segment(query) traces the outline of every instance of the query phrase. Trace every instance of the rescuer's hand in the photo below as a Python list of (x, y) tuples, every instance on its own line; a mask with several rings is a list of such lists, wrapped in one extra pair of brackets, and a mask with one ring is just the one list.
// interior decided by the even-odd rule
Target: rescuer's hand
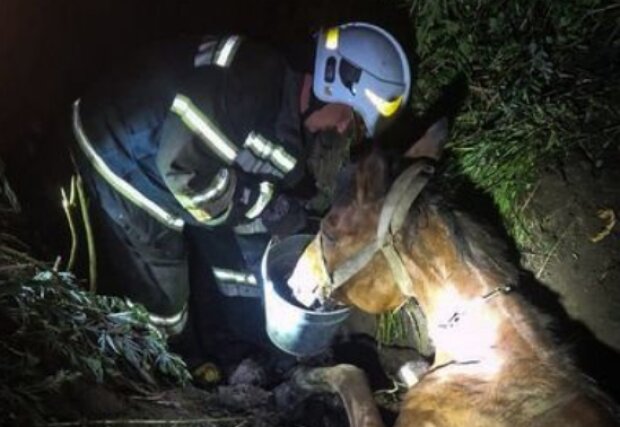
[(300, 231), (306, 226), (307, 220), (307, 216), (302, 204), (297, 200), (286, 195), (280, 194), (267, 206), (261, 215), (261, 219), (265, 227), (273, 236), (282, 237), (294, 234)]

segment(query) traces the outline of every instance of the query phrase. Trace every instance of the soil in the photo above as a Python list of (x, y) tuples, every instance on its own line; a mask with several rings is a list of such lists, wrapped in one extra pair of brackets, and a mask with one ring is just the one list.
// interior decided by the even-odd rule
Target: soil
[[(22, 203), (33, 250), (44, 259), (68, 253), (68, 239), (60, 206), (59, 187), (67, 185), (71, 167), (66, 156), (64, 136), (50, 137), (56, 124), (66, 122), (67, 107), (102, 69), (148, 43), (182, 32), (197, 33), (207, 26), (217, 30), (242, 31), (268, 38), (272, 33), (294, 35), (315, 27), (314, 22), (344, 20), (351, 15), (360, 20), (358, 9), (367, 11), (361, 18), (389, 22), (405, 22), (403, 29), (409, 30), (408, 16), (397, 10), (399, 20), (386, 12), (375, 13), (376, 8), (360, 7), (360, 2), (344, 1), (337, 9), (332, 1), (319, 1), (308, 17), (307, 7), (283, 7), (274, 19), (272, 8), (244, 1), (235, 1), (227, 8), (214, 8), (207, 2), (182, 2), (184, 7), (176, 7), (174, 2), (154, 8), (146, 20), (143, 5), (135, 2), (87, 3), (70, 0), (59, 7), (55, 4), (15, 1), (8, 5), (7, 24), (0, 26), (8, 47), (7, 63), (14, 64), (1, 72), (0, 81), (9, 90), (1, 101), (2, 156), (7, 165), (7, 174)], [(576, 346), (584, 366), (593, 377), (606, 383), (613, 394), (619, 396), (620, 379), (613, 373), (620, 349), (620, 225), (616, 225), (596, 243), (590, 239), (605, 229), (606, 222), (597, 216), (600, 209), (620, 215), (620, 151), (613, 151), (599, 164), (580, 152), (570, 156), (564, 164), (551, 166), (543, 172), (530, 197), (525, 201), (524, 216), (543, 218), (531, 239), (537, 243), (523, 252), (523, 265), (566, 312), (557, 309), (568, 326), (565, 340)], [(64, 390), (56, 407), (58, 419), (137, 419), (182, 420), (202, 419), (194, 425), (242, 425), (241, 420), (226, 424), (205, 420), (209, 416), (245, 416), (247, 425), (301, 425), (308, 426), (345, 425), (337, 401), (329, 396), (312, 397), (301, 395), (289, 381), (290, 369), (261, 372), (260, 365), (242, 375), (234, 369), (227, 369), (221, 387), (176, 389), (145, 397), (130, 396), (90, 384), (81, 384), (70, 390)], [(418, 356), (405, 341), (396, 346), (377, 348), (373, 339), (376, 325), (374, 317), (355, 312), (334, 349), (320, 360), (302, 361), (306, 364), (353, 363), (367, 370), (373, 389), (390, 390), (393, 384), (390, 378), (404, 362)], [(394, 393), (386, 392), (385, 407), (394, 409)], [(251, 363), (240, 357), (235, 363), (247, 370)], [(318, 16), (318, 10), (329, 10), (328, 18)], [(384, 413), (388, 422), (393, 419), (394, 411)], [(278, 24), (277, 30), (265, 25), (265, 21)], [(295, 19), (286, 18), (294, 12)]]
[[(564, 328), (561, 341), (573, 345), (580, 366), (617, 399), (620, 395), (620, 373), (615, 373), (620, 349), (620, 225), (612, 223), (613, 215), (603, 219), (598, 214), (602, 211), (620, 216), (620, 151), (609, 152), (604, 163), (597, 165), (580, 153), (573, 154), (563, 164), (553, 165), (542, 172), (539, 180), (524, 201), (523, 218), (540, 218), (531, 238), (534, 244), (522, 251), (522, 264), (540, 288), (541, 301), (552, 302)], [(63, 395), (62, 404), (56, 405), (57, 420), (110, 419), (122, 424), (126, 419), (197, 420), (196, 425), (230, 425), (210, 419), (215, 415), (257, 426), (277, 426), (300, 425), (309, 426), (344, 425), (343, 411), (335, 397), (327, 395), (315, 396), (302, 395), (289, 381), (286, 372), (268, 373), (268, 382), (257, 384), (255, 380), (245, 383), (227, 375), (219, 388), (204, 390), (193, 387), (165, 391), (147, 398), (133, 397), (97, 386), (82, 385), (81, 391)], [(393, 346), (377, 347), (374, 338), (376, 327), (376, 317), (354, 312), (333, 350), (318, 361), (301, 361), (322, 365), (341, 362), (353, 363), (368, 372), (371, 385), (378, 393), (387, 422), (397, 414), (398, 391), (392, 387), (398, 368), (407, 361), (420, 358), (406, 339)], [(26, 212), (37, 209), (33, 224), (47, 224), (47, 228), (34, 227), (43, 245), (33, 247), (44, 252), (66, 253), (57, 243), (65, 240), (61, 212), (52, 193), (56, 194), (59, 182), (51, 179), (44, 179), (40, 188), (21, 182), (17, 192)], [(34, 154), (46, 158), (45, 149)]]
[[(549, 165), (540, 175), (530, 194), (526, 195), (521, 208), (524, 221), (529, 221), (530, 233), (530, 244), (518, 253), (523, 271), (522, 293), (552, 320), (549, 325), (557, 338), (558, 351), (569, 351), (578, 366), (616, 400), (620, 401), (620, 375), (617, 371), (617, 364), (620, 360), (620, 225), (615, 221), (620, 212), (620, 148), (607, 151), (605, 161), (595, 162), (582, 152), (574, 152), (561, 164)], [(398, 369), (407, 361), (416, 361), (424, 367), (424, 359), (412, 349), (410, 339), (406, 337), (391, 345), (378, 348), (377, 361), (382, 371), (391, 379), (397, 378)], [(377, 319), (354, 310), (342, 333), (349, 343), (358, 343), (373, 336), (377, 326)], [(385, 383), (385, 376), (377, 375), (376, 367), (363, 361), (356, 361), (371, 374), (371, 382), (377, 388), (389, 388), (390, 382)], [(495, 214), (481, 211), (479, 215), (493, 221)]]
[[(393, 388), (398, 369), (406, 362), (413, 360), (423, 363), (407, 337), (390, 346), (377, 346), (375, 340), (376, 318), (354, 310), (333, 348), (329, 352), (311, 360), (295, 360), (273, 351), (263, 354), (249, 346), (226, 343), (226, 337), (217, 345), (220, 359), (228, 362), (221, 366), (225, 378), (219, 384), (168, 390), (144, 396), (129, 395), (96, 384), (76, 383), (49, 401), (56, 420), (98, 419), (109, 420), (114, 425), (122, 425), (130, 420), (160, 420), (162, 424), (194, 420), (194, 425), (219, 426), (236, 425), (243, 422), (251, 426), (278, 426), (301, 425), (308, 426), (345, 425), (344, 413), (337, 398), (326, 394), (311, 396), (298, 389), (290, 379), (295, 367), (301, 365), (326, 365), (343, 362), (355, 364), (366, 371), (388, 425), (398, 412), (399, 389)], [(615, 374), (620, 342), (620, 226), (598, 216), (600, 210), (620, 214), (620, 151), (614, 151), (602, 164), (596, 165), (580, 153), (573, 153), (563, 164), (553, 165), (546, 169), (523, 203), (524, 218), (540, 218), (538, 226), (532, 230), (532, 245), (521, 252), (523, 268), (531, 273), (542, 306), (558, 315), (562, 328), (562, 342), (573, 346), (580, 366), (616, 398), (620, 396), (620, 372)]]
[[(563, 164), (551, 165), (541, 173), (541, 177), (523, 203), (524, 218), (539, 218), (539, 223), (532, 231), (532, 245), (521, 252), (523, 268), (530, 272), (542, 304), (557, 314), (563, 329), (560, 334), (562, 342), (573, 346), (579, 365), (614, 397), (620, 397), (620, 373), (615, 373), (620, 346), (620, 226), (609, 218), (603, 219), (598, 214), (602, 211), (620, 216), (620, 151), (611, 151), (602, 164), (595, 164), (583, 153), (573, 153)], [(238, 356), (226, 370), (224, 379), (220, 385), (206, 390), (193, 387), (166, 391), (146, 398), (126, 395), (92, 385), (81, 385), (80, 391), (64, 394), (60, 404), (55, 405), (59, 420), (85, 419), (197, 419), (197, 425), (228, 425), (207, 420), (215, 414), (222, 417), (243, 418), (249, 425), (272, 426), (303, 425), (308, 426), (343, 425), (343, 412), (336, 398), (328, 395), (311, 397), (300, 393), (288, 379), (297, 362), (287, 359), (286, 369), (262, 371), (258, 367), (243, 375), (235, 370), (235, 363), (247, 370), (248, 363)], [(333, 349), (319, 360), (300, 361), (304, 364), (352, 363), (366, 370), (373, 390), (383, 390), (378, 394), (388, 423), (396, 415), (398, 394), (393, 382), (400, 366), (410, 360), (421, 360), (406, 338), (392, 346), (377, 347), (375, 340), (376, 317), (354, 311)], [(39, 212), (47, 212), (46, 221), (50, 220), (50, 194), (44, 190), (59, 184), (53, 180), (46, 180), (40, 188), (29, 187), (17, 192), (25, 209), (43, 206)], [(45, 238), (47, 232), (39, 227), (35, 216), (34, 224), (45, 247), (59, 251), (56, 239)], [(58, 207), (58, 217), (54, 230), (63, 236), (62, 216)], [(263, 367), (274, 362), (262, 359)], [(235, 353), (221, 347), (225, 354)], [(47, 158), (43, 149), (38, 155)]]
[[(605, 162), (598, 167), (584, 155), (575, 152), (564, 164), (544, 172), (536, 186), (528, 208), (529, 214), (540, 219), (534, 239), (547, 242), (545, 250), (523, 254), (523, 264), (537, 275), (538, 280), (560, 295), (561, 301), (569, 316), (584, 323), (602, 342), (620, 351), (620, 226), (617, 222), (607, 234), (602, 231), (610, 221), (601, 219), (598, 215), (601, 211), (612, 212), (615, 216), (620, 215), (620, 151), (610, 152)], [(602, 232), (599, 241), (592, 240)]]
[[(572, 154), (563, 164), (551, 166), (542, 172), (540, 179), (524, 202), (523, 216), (541, 218), (530, 239), (536, 243), (522, 251), (522, 264), (540, 288), (541, 301), (552, 302), (564, 328), (563, 342), (573, 346), (581, 367), (615, 397), (620, 396), (620, 373), (615, 373), (620, 349), (620, 227), (608, 217), (603, 220), (598, 214), (602, 211), (620, 214), (620, 151), (614, 151), (602, 164), (596, 165), (579, 153)], [(343, 425), (343, 411), (335, 397), (326, 395), (312, 397), (299, 391), (290, 381), (290, 374), (297, 364), (324, 365), (342, 362), (353, 363), (367, 371), (372, 389), (383, 391), (378, 394), (386, 421), (392, 420), (397, 412), (398, 390), (393, 388), (398, 368), (408, 360), (421, 360), (406, 338), (393, 346), (377, 347), (374, 337), (376, 328), (376, 317), (354, 312), (333, 349), (319, 359), (299, 361), (285, 359), (283, 369), (271, 369), (278, 356), (271, 353), (271, 360), (247, 361), (238, 356), (225, 371), (225, 378), (218, 386), (205, 389), (193, 387), (171, 390), (145, 397), (132, 396), (108, 390), (103, 386), (83, 384), (76, 390), (65, 391), (55, 407), (58, 420), (91, 419), (110, 419), (122, 424), (127, 419), (197, 420), (195, 425), (229, 425), (212, 419), (221, 417), (237, 421), (245, 420), (247, 425), (266, 426), (302, 425), (306, 426)], [(228, 354), (236, 353), (222, 347), (221, 352)]]

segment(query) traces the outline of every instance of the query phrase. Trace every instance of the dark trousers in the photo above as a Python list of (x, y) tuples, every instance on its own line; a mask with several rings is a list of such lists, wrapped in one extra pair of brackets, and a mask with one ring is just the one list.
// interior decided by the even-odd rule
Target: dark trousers
[(245, 298), (228, 298), (219, 292), (212, 271), (213, 266), (240, 271), (250, 271), (259, 279), (260, 260), (269, 235), (238, 236), (228, 226), (216, 229), (186, 225), (182, 232), (168, 228), (113, 189), (84, 159), (78, 156), (78, 166), (88, 192), (98, 257), (99, 293), (126, 297), (145, 306), (150, 313), (160, 316), (171, 316), (180, 312), (187, 305), (189, 317), (183, 333), (171, 340), (190, 366), (201, 362), (213, 355), (213, 343), (221, 337), (236, 338), (259, 344), (267, 344), (261, 299)]

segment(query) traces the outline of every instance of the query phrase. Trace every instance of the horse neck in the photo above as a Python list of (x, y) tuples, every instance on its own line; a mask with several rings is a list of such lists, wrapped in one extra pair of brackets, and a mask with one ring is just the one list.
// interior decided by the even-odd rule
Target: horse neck
[[(513, 295), (498, 294), (490, 299), (483, 297), (501, 286), (507, 285), (501, 275), (485, 271), (464, 260), (449, 233), (444, 222), (439, 218), (430, 218), (424, 228), (416, 230), (416, 236), (405, 257), (405, 264), (413, 280), (413, 287), (408, 296), (415, 297), (426, 316), (429, 333), (436, 350), (435, 365), (453, 362), (463, 363), (472, 361), (470, 369), (476, 369), (475, 363), (484, 360), (484, 368), (496, 373), (509, 358), (521, 358), (538, 357), (539, 338), (523, 314), (523, 308)], [(459, 317), (458, 321), (451, 322), (455, 315)]]

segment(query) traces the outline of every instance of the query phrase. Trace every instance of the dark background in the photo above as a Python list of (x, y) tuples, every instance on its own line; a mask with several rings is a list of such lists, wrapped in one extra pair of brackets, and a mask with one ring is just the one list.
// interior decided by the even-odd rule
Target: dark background
[(140, 49), (158, 41), (189, 34), (240, 33), (281, 46), (294, 44), (307, 39), (321, 26), (352, 20), (363, 20), (386, 26), (411, 53), (413, 40), (407, 9), (396, 1), (367, 0), (317, 1), (310, 2), (278, 0), (256, 1), (245, 0), (209, 1), (185, 0), (165, 1), (129, 0), (0, 0), (0, 157), (7, 165), (7, 175), (22, 204), (24, 219), (33, 235), (34, 249), (40, 256), (49, 257), (65, 252), (68, 244), (60, 202), (60, 186), (66, 186), (72, 169), (66, 147), (72, 141), (69, 131), (69, 106), (102, 74)]
[(171, 1), (121, 0), (90, 1), (67, 0), (0, 0), (0, 126), (3, 151), (31, 132), (44, 132), (49, 122), (57, 117), (58, 109), (66, 109), (71, 100), (78, 96), (87, 84), (111, 64), (119, 61), (141, 47), (157, 41), (185, 34), (201, 34), (235, 32), (281, 44), (306, 38), (321, 26), (354, 19), (368, 21), (387, 26), (405, 45), (410, 44), (411, 37), (406, 28), (408, 21), (406, 8), (399, 8), (396, 1), (331, 1), (321, 0), (310, 2), (278, 0), (255, 1), (243, 0), (212, 1), (183, 0)]

